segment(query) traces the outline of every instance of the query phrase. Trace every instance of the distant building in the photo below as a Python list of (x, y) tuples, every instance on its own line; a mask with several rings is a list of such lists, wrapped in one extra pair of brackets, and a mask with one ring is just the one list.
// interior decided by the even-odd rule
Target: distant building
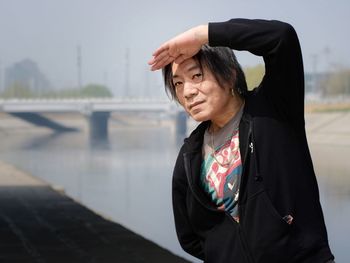
[(51, 89), (51, 85), (46, 77), (39, 69), (39, 68), (35, 62), (29, 59), (25, 59), (12, 65), (11, 67), (6, 68), (4, 78), (5, 82), (4, 87), (5, 89), (15, 84), (20, 84), (30, 88), (31, 91), (41, 93), (39, 92), (46, 91)]

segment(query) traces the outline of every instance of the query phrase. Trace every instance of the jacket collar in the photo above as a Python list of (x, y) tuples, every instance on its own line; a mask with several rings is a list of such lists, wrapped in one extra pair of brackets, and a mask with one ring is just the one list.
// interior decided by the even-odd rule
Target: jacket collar
[[(188, 183), (189, 186), (196, 199), (206, 207), (214, 211), (217, 210), (214, 203), (210, 201), (210, 197), (202, 190), (200, 179), (201, 168), (203, 160), (202, 153), (202, 149), (203, 139), (204, 133), (210, 122), (203, 122), (198, 126), (188, 139), (185, 140), (185, 146), (183, 154), (184, 168)], [(247, 121), (247, 118), (242, 116), (240, 124), (240, 149), (241, 153), (242, 163), (244, 166), (244, 160), (246, 160), (248, 149), (249, 131), (251, 126), (249, 121)]]
[[(210, 125), (210, 121), (206, 121), (199, 124), (197, 128), (193, 131), (189, 137), (184, 140), (185, 152), (186, 153), (194, 152), (201, 153), (202, 149), (203, 139), (205, 131)], [(245, 103), (242, 118), (240, 122), (239, 128), (240, 132), (239, 131), (240, 136), (239, 140), (242, 145), (240, 148), (242, 154), (244, 151), (248, 138), (249, 129), (252, 118), (248, 111), (250, 102), (250, 98), (249, 94), (253, 92), (248, 92), (248, 94), (245, 98)]]
[(201, 152), (202, 148), (204, 134), (206, 129), (209, 127), (210, 123), (210, 121), (206, 121), (201, 123), (200, 123), (197, 128), (193, 131), (189, 137), (184, 140), (185, 148), (185, 152)]

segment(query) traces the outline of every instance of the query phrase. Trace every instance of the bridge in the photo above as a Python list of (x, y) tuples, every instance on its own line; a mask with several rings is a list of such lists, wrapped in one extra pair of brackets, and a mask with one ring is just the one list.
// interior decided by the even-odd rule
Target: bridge
[(144, 99), (132, 99), (104, 98), (98, 99), (93, 99), (5, 99), (0, 99), (0, 112), (7, 113), (30, 122), (39, 126), (45, 126), (58, 131), (68, 131), (73, 129), (61, 125), (43, 116), (44, 113), (80, 113), (88, 118), (89, 124), (90, 140), (103, 140), (108, 138), (108, 120), (111, 112), (132, 113), (163, 113), (174, 119), (176, 123), (176, 135), (182, 137), (186, 134), (187, 128), (187, 120), (186, 113), (180, 107), (176, 107), (172, 102), (164, 100)]

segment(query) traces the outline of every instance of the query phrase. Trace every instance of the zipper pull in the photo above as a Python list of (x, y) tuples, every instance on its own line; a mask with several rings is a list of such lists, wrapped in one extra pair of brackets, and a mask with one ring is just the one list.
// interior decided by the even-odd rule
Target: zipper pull
[(253, 142), (250, 142), (249, 146), (251, 150), (251, 153), (253, 153), (254, 149)]

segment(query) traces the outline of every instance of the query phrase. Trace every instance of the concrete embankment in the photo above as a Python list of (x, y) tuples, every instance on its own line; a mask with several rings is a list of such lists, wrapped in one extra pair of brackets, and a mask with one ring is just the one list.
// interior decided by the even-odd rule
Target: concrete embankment
[(339, 195), (348, 195), (350, 186), (350, 164), (349, 160), (350, 152), (350, 111), (338, 112), (311, 113), (306, 115), (306, 127), (308, 140), (315, 169), (319, 180), (324, 182), (327, 187), (321, 191), (332, 191)]
[(110, 221), (98, 215), (61, 193), (54, 190), (47, 184), (0, 160), (0, 262), (40, 262), (59, 263), (96, 262), (100, 263), (117, 262), (123, 263), (136, 262), (154, 263), (159, 262), (188, 262), (183, 259), (172, 254), (166, 250), (117, 224)]

